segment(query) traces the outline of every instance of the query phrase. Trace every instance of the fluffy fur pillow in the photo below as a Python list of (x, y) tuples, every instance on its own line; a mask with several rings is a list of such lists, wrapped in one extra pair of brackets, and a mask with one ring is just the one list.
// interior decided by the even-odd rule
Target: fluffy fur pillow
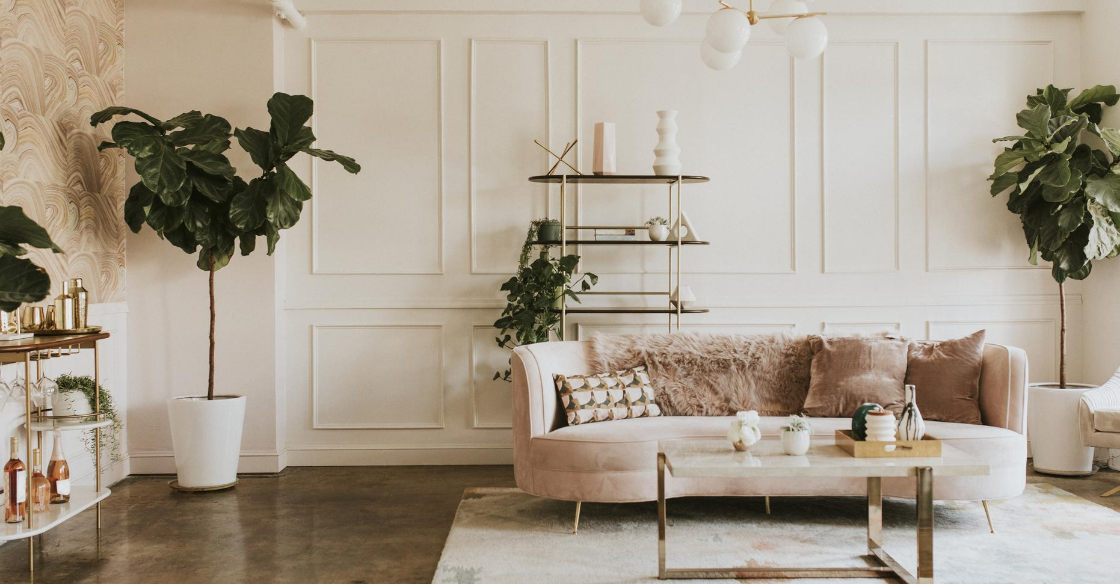
[(888, 337), (831, 337), (814, 335), (809, 337), (809, 343), (812, 348), (811, 382), (803, 410), (809, 415), (816, 417), (850, 417), (863, 403), (876, 403), (898, 415), (905, 405), (904, 382), (907, 370), (907, 354), (908, 342), (904, 339)]
[(590, 364), (594, 370), (611, 371), (646, 365), (653, 384), (658, 388), (657, 403), (667, 415), (720, 416), (734, 415), (736, 411), (756, 410), (763, 416), (782, 416), (800, 413), (809, 387), (812, 354), (805, 336), (783, 335), (720, 335), (697, 333), (644, 335), (596, 335), (592, 340)]
[(915, 400), (924, 418), (930, 420), (975, 424), (982, 424), (979, 403), (979, 387), (986, 331), (981, 330), (964, 338), (938, 342), (922, 341), (912, 343), (909, 348), (908, 363), (905, 383), (915, 385)]

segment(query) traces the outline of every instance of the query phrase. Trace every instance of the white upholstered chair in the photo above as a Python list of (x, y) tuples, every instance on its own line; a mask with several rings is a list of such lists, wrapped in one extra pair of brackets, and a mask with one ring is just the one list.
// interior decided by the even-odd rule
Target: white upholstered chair
[[(1082, 441), (1086, 446), (1120, 449), (1120, 370), (1118, 370), (1107, 383), (1096, 389), (1084, 393), (1079, 404), (1079, 422)], [(1101, 495), (1106, 497), (1120, 492), (1120, 485)]]

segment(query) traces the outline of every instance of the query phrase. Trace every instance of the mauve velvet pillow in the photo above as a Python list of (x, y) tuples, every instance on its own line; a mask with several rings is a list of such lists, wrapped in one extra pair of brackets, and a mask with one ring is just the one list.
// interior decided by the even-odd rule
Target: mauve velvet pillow
[(974, 424), (982, 424), (978, 398), (986, 330), (982, 330), (959, 339), (938, 342), (928, 341), (916, 342), (910, 345), (905, 383), (915, 385), (915, 400), (924, 419), (929, 420)]
[(810, 385), (804, 408), (806, 414), (816, 417), (851, 417), (863, 403), (875, 403), (900, 415), (904, 405), (904, 380), (907, 369), (907, 341), (899, 338), (883, 337), (832, 337), (809, 335), (809, 342), (813, 353)]

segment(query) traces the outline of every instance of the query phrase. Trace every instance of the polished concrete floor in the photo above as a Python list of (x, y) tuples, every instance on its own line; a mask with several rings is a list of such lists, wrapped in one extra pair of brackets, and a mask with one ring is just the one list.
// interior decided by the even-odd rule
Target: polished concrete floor
[[(392, 467), (292, 468), (274, 477), (244, 477), (235, 489), (221, 493), (183, 494), (167, 489), (168, 477), (133, 477), (119, 483), (105, 505), (99, 553), (93, 511), (87, 511), (63, 527), (47, 534), (37, 554), (34, 582), (176, 583), (309, 582), (368, 583), (430, 583), (464, 488), (514, 485), (511, 466), (465, 466), (461, 467)], [(1098, 494), (1120, 483), (1120, 473), (1105, 470), (1089, 478), (1062, 478), (1030, 474), (1030, 482), (1047, 482), (1120, 512), (1120, 494), (1104, 500)], [(0, 546), (0, 582), (30, 582), (25, 542)], [(584, 505), (583, 514), (594, 513), (595, 505)]]

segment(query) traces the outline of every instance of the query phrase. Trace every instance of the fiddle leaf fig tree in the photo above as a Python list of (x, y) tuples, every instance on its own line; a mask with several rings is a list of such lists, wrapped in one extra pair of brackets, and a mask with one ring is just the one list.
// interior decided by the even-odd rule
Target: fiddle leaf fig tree
[(1026, 108), (1016, 115), (1017, 124), (1024, 131), (1019, 135), (997, 138), (993, 142), (1012, 142), (996, 157), (990, 193), (993, 197), (1010, 190), (1007, 208), (1020, 217), (1030, 251), (1029, 262), (1036, 265), (1039, 258), (1052, 263), (1052, 276), (1059, 285), (1061, 320), (1059, 383), (1066, 387), (1066, 318), (1065, 283), (1067, 279), (1082, 280), (1090, 275), (1093, 261), (1120, 256), (1120, 131), (1100, 126), (1105, 106), (1114, 106), (1120, 99), (1113, 85), (1095, 86), (1070, 99), (1071, 89), (1060, 89), (1050, 85), (1027, 97)]
[[(121, 148), (133, 156), (140, 181), (131, 188), (124, 210), (125, 222), (136, 233), (146, 224), (162, 238), (189, 254), (197, 254), (197, 267), (209, 273), (210, 329), (208, 399), (214, 399), (215, 328), (214, 273), (229, 263), (237, 249), (245, 257), (255, 250), (259, 236), (264, 238), (268, 256), (274, 252), (281, 230), (294, 226), (300, 218), (304, 202), (313, 196), (309, 188), (286, 164), (300, 152), (339, 164), (348, 172), (357, 174), (361, 167), (354, 159), (326, 150), (311, 148), (316, 138), (307, 124), (313, 112), (313, 101), (306, 96), (276, 93), (266, 102), (271, 119), (269, 131), (249, 127), (234, 130), (226, 119), (194, 110), (164, 121), (133, 108), (111, 107), (93, 114), (90, 125), (96, 126), (118, 116), (135, 115), (144, 121), (118, 121), (110, 132), (114, 141), (102, 143), (98, 149)], [(232, 136), (260, 169), (246, 182), (232, 165), (225, 154), (231, 147)]]
[[(44, 269), (34, 264), (31, 260), (21, 257), (29, 253), (24, 245), (44, 249), (49, 249), (55, 253), (63, 252), (52, 240), (46, 230), (26, 215), (19, 206), (0, 206), (0, 310), (11, 312), (17, 310), (21, 304), (39, 301), (46, 297), (50, 290), (50, 278)], [(5, 146), (4, 135), (0, 132), (0, 150)]]

